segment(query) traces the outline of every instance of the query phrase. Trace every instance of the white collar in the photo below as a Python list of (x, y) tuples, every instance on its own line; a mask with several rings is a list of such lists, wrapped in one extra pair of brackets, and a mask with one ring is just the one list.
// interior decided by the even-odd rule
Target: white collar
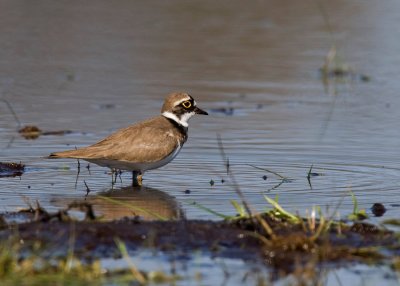
[(166, 111), (162, 113), (163, 116), (170, 119), (175, 121), (177, 123), (185, 127), (188, 127), (188, 121), (195, 113), (196, 112), (184, 113), (181, 118), (179, 118), (174, 114), (168, 111)]

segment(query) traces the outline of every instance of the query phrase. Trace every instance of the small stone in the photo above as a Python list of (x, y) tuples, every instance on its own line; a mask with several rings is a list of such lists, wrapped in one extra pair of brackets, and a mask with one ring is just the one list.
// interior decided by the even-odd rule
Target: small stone
[(192, 192), (188, 189), (183, 192), (186, 194), (190, 194)]
[(211, 178), (210, 182), (209, 182), (212, 187), (215, 183)]
[(383, 216), (386, 211), (386, 210), (385, 206), (381, 203), (374, 203), (372, 207), (371, 208), (372, 213), (377, 217), (379, 217)]
[(267, 176), (265, 174), (262, 178), (263, 180), (267, 180)]
[(360, 80), (364, 82), (368, 82), (372, 80), (371, 79), (370, 76), (363, 74), (360, 75)]

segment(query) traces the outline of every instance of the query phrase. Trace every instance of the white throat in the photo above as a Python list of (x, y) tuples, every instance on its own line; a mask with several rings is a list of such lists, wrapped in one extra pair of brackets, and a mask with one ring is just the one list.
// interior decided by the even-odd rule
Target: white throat
[(185, 127), (188, 127), (188, 121), (194, 114), (195, 116), (195, 112), (185, 113), (184, 113), (180, 119), (174, 114), (170, 112), (166, 111), (162, 113), (163, 116), (173, 120), (179, 124)]

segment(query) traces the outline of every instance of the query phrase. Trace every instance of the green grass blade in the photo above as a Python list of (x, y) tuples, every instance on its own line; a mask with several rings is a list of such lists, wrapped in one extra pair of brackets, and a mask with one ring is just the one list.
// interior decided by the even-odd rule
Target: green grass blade
[(220, 217), (224, 219), (231, 219), (234, 217), (232, 216), (228, 216), (221, 213), (215, 211), (209, 208), (195, 202), (190, 203), (190, 204), (199, 208), (218, 217)]
[(278, 203), (278, 202), (264, 195), (264, 197), (267, 201), (269, 203), (280, 213), (284, 216), (287, 217), (294, 222), (299, 222), (299, 218), (295, 215), (283, 209)]
[(137, 280), (140, 284), (141, 285), (145, 285), (147, 281), (145, 276), (139, 271), (132, 261), (128, 253), (125, 243), (121, 240), (119, 238), (115, 237), (114, 240), (122, 256), (128, 264), (132, 274), (136, 281)]
[(244, 207), (237, 202), (238, 201), (232, 200), (230, 201), (232, 205), (233, 205), (240, 217), (244, 217), (248, 215)]
[(349, 191), (352, 198), (353, 204), (353, 214), (357, 214), (359, 212), (358, 209), (358, 203), (357, 199), (352, 191), (351, 190)]

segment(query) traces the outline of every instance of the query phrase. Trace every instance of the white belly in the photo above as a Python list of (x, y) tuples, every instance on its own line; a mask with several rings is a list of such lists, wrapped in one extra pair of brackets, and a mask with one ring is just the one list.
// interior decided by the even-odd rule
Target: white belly
[(147, 170), (155, 169), (163, 166), (167, 164), (173, 160), (177, 156), (181, 149), (181, 144), (176, 149), (166, 157), (159, 161), (151, 162), (140, 162), (142, 163), (137, 162), (121, 161), (116, 160), (98, 159), (84, 159), (87, 161), (98, 165), (103, 167), (107, 167), (113, 169), (125, 170), (132, 171), (141, 171), (142, 173)]

